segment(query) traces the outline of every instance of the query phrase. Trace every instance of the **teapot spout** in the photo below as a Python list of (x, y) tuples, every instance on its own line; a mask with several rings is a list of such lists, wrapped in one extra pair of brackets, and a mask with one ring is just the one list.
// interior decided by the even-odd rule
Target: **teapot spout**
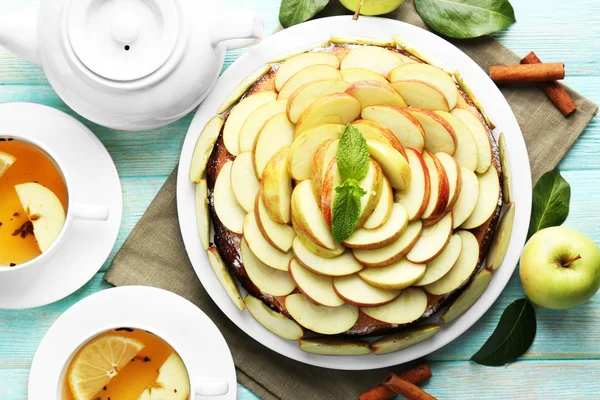
[(263, 36), (264, 24), (262, 16), (254, 11), (246, 10), (228, 10), (228, 12), (218, 12), (211, 16), (210, 30), (211, 34), (211, 41), (214, 46), (222, 45), (228, 50), (251, 46), (260, 42)]
[(39, 57), (37, 33), (38, 7), (27, 7), (23, 9), (0, 17), (0, 44), (15, 54), (26, 59), (30, 62), (36, 64), (40, 63)]

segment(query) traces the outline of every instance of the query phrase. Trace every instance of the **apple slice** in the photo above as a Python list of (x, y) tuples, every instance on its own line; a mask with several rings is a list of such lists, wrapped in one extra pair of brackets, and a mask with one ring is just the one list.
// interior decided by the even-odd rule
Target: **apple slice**
[(374, 121), (383, 127), (388, 129), (397, 137), (404, 148), (413, 148), (420, 152), (423, 150), (425, 141), (425, 133), (419, 122), (409, 113), (405, 110), (401, 108), (389, 106), (373, 106), (365, 108), (362, 112), (362, 118), (368, 120)]
[(292, 57), (286, 60), (279, 68), (275, 76), (275, 86), (278, 92), (280, 92), (286, 83), (297, 73), (307, 67), (314, 65), (328, 65), (334, 68), (339, 68), (340, 64), (338, 57), (331, 53), (327, 52), (310, 52), (304, 53)]
[(439, 332), (441, 328), (439, 325), (433, 324), (411, 328), (401, 332), (386, 336), (378, 340), (371, 345), (371, 348), (376, 355), (381, 355), (396, 352), (420, 343), (430, 338)]
[(414, 284), (414, 286), (424, 286), (432, 283), (440, 279), (449, 272), (458, 259), (462, 248), (462, 241), (459, 235), (456, 234), (451, 236), (450, 240), (448, 244), (441, 254), (427, 264), (427, 268), (426, 273), (421, 280)]
[(341, 124), (345, 125), (357, 119), (361, 112), (361, 104), (353, 97), (344, 93), (333, 93), (328, 95), (323, 96), (310, 105), (302, 114), (298, 120), (295, 131), (296, 136), (309, 129), (322, 124)]
[(316, 152), (324, 141), (339, 139), (344, 131), (345, 126), (336, 124), (324, 124), (304, 132), (295, 139), (291, 147), (289, 162), (289, 170), (291, 175), (294, 179), (299, 181), (311, 178), (311, 167), (315, 158)]
[(495, 211), (497, 206), (502, 201), (500, 197), (500, 184), (497, 170), (493, 167), (488, 169), (488, 171), (483, 174), (478, 176), (479, 190), (479, 194), (475, 208), (469, 217), (461, 226), (464, 229), (472, 229), (480, 226), (486, 222), (492, 215)]
[(396, 189), (403, 190), (411, 185), (412, 175), (410, 166), (404, 155), (398, 151), (391, 145), (387, 142), (379, 141), (370, 139), (366, 140), (371, 157), (378, 163), (392, 186)]
[(294, 259), (291, 259), (289, 267), (289, 271), (291, 276), (299, 290), (314, 303), (331, 307), (337, 307), (344, 304), (344, 300), (337, 295), (333, 286), (333, 281), (331, 277), (327, 277), (313, 273), (304, 267)]
[(440, 279), (424, 287), (426, 291), (434, 295), (443, 295), (451, 292), (462, 286), (470, 277), (477, 267), (480, 251), (478, 242), (475, 236), (471, 232), (462, 230), (457, 232), (462, 241), (462, 249), (458, 259), (449, 272)]
[(329, 335), (333, 335), (342, 333), (353, 327), (359, 316), (359, 311), (357, 307), (353, 305), (347, 304), (337, 307), (329, 307), (315, 304), (302, 294), (293, 294), (286, 297), (285, 302), (286, 308), (295, 321), (305, 328), (320, 334)]
[(296, 288), (294, 283), (289, 273), (290, 272), (277, 270), (262, 263), (259, 259), (255, 257), (245, 240), (241, 239), (241, 254), (245, 270), (253, 284), (262, 292), (274, 296), (284, 296), (293, 292)]
[(291, 203), (294, 226), (297, 234), (301, 233), (307, 236), (314, 243), (326, 249), (335, 250), (341, 247), (334, 239), (330, 229), (313, 194), (310, 180), (306, 180), (299, 183), (295, 188), (292, 194), (292, 199)]
[(251, 212), (254, 208), (256, 197), (260, 188), (260, 183), (256, 177), (253, 166), (253, 152), (245, 152), (239, 154), (233, 162), (231, 170), (231, 181), (236, 183), (232, 185), (233, 192), (238, 202), (246, 212)]
[(359, 306), (376, 306), (386, 304), (394, 300), (400, 294), (400, 290), (391, 290), (383, 289), (370, 285), (359, 277), (357, 274), (346, 276), (333, 279), (333, 286), (337, 294), (347, 302)]
[(407, 149), (406, 151), (412, 177), (412, 181), (410, 185), (402, 191), (397, 191), (395, 195), (395, 201), (403, 206), (407, 212), (410, 221), (418, 220), (423, 214), (427, 208), (431, 194), (431, 181), (429, 172), (425, 161), (419, 152), (413, 149)]
[(495, 236), (489, 249), (487, 260), (487, 267), (492, 270), (498, 269), (504, 259), (510, 242), (515, 214), (515, 207), (514, 203), (509, 203), (503, 216), (496, 230)]
[(391, 70), (402, 64), (402, 60), (396, 56), (393, 52), (384, 48), (376, 46), (360, 46), (349, 51), (342, 61), (340, 67), (341, 70), (360, 68), (367, 69), (385, 77), (388, 75)]
[(434, 220), (443, 215), (447, 207), (450, 193), (449, 182), (445, 170), (437, 157), (432, 153), (426, 150), (423, 154), (423, 159), (425, 162), (429, 176), (430, 182), (430, 195), (428, 204), (422, 216), (423, 219)]
[(453, 219), (453, 228), (456, 229), (466, 221), (474, 211), (479, 195), (479, 182), (476, 174), (461, 166), (461, 190), (457, 200), (452, 209)]
[(484, 173), (491, 167), (492, 151), (490, 141), (488, 134), (488, 129), (479, 118), (470, 111), (456, 108), (450, 113), (459, 119), (469, 130), (472, 134), (476, 143), (478, 151), (478, 162), (476, 170), (477, 173)]
[(434, 112), (441, 117), (451, 126), (454, 131), (456, 139), (456, 148), (453, 156), (460, 167), (464, 167), (472, 171), (475, 171), (477, 167), (479, 157), (476, 143), (471, 132), (463, 122), (448, 112), (438, 110)]
[(346, 91), (346, 93), (356, 98), (361, 104), (362, 108), (364, 108), (375, 105), (389, 105), (404, 108), (408, 106), (404, 100), (394, 89), (390, 84), (376, 81), (360, 81), (353, 84)]
[(247, 214), (245, 219), (243, 228), (244, 234), (244, 238), (248, 246), (256, 258), (264, 264), (272, 268), (282, 271), (288, 271), (289, 267), (289, 263), (293, 256), (292, 252), (284, 253), (281, 252), (269, 243), (264, 237), (258, 227), (254, 211)]
[(350, 84), (340, 79), (336, 79), (334, 80), (326, 80), (316, 81), (303, 85), (291, 94), (287, 101), (286, 111), (289, 119), (294, 123), (298, 123), (303, 114), (311, 105), (322, 97), (330, 94), (339, 93), (343, 93), (350, 85)]
[(306, 268), (315, 273), (320, 275), (334, 277), (345, 276), (353, 274), (363, 269), (363, 266), (357, 260), (353, 258), (351, 253), (345, 252), (340, 255), (333, 258), (325, 258), (315, 254), (308, 249), (298, 237), (293, 241), (293, 250), (296, 260)]
[(342, 79), (340, 72), (337, 68), (324, 64), (318, 64), (309, 66), (299, 71), (286, 82), (281, 89), (278, 96), (278, 100), (286, 100), (299, 88), (304, 85), (315, 81), (324, 80), (338, 80)]
[(413, 44), (406, 40), (406, 38), (395, 35), (393, 39), (397, 46), (398, 46), (409, 54), (423, 61), (427, 64), (431, 65), (436, 66), (441, 69), (445, 72), (452, 75), (454, 71), (438, 59), (419, 48)]
[(270, 102), (261, 106), (251, 114), (241, 128), (239, 135), (239, 146), (240, 152), (248, 152), (253, 151), (255, 142), (257, 137), (267, 122), (276, 115), (286, 112), (287, 101), (280, 101)]
[(355, 120), (351, 125), (358, 129), (361, 134), (367, 139), (372, 139), (380, 141), (388, 142), (391, 146), (402, 154), (406, 159), (406, 153), (404, 148), (396, 136), (388, 129), (384, 128), (376, 122), (368, 120)]
[(248, 90), (252, 86), (261, 78), (272, 70), (272, 66), (268, 64), (258, 68), (254, 71), (237, 86), (223, 103), (217, 112), (217, 114), (222, 114), (226, 111), (244, 95)]
[(261, 196), (268, 214), (273, 221), (280, 224), (288, 224), (291, 220), (291, 204), (292, 182), (287, 168), (289, 155), (290, 151), (289, 147), (283, 147), (269, 160), (265, 167), (260, 185), (261, 189)]
[(341, 70), (342, 79), (351, 84), (361, 81), (376, 81), (384, 83), (389, 83), (386, 78), (377, 73), (367, 69), (361, 68), (352, 68), (348, 69)]
[(502, 169), (503, 182), (502, 189), (504, 202), (508, 203), (512, 202), (512, 196), (511, 173), (509, 159), (506, 147), (505, 136), (502, 132), (499, 137), (498, 144), (501, 161)]
[(385, 246), (399, 238), (406, 228), (408, 223), (408, 217), (406, 212), (400, 204), (395, 203), (392, 208), (392, 212), (389, 219), (384, 225), (379, 228), (370, 230), (366, 229), (356, 229), (349, 238), (343, 242), (346, 247), (357, 249), (377, 249)]
[(271, 309), (260, 300), (248, 294), (244, 300), (246, 307), (252, 316), (264, 327), (276, 335), (287, 340), (300, 340), (304, 335), (304, 329), (294, 321), (286, 317), (282, 314)]
[(21, 204), (33, 226), (34, 235), (38, 245), (42, 253), (48, 250), (58, 237), (62, 230), (66, 220), (65, 211), (62, 204), (54, 192), (42, 185), (34, 182), (14, 185)]
[(403, 290), (399, 297), (390, 303), (382, 306), (372, 307), (362, 307), (361, 311), (372, 318), (384, 322), (392, 324), (406, 324), (415, 321), (421, 317), (427, 308), (427, 296), (424, 291), (418, 288), (408, 288)]
[(371, 350), (368, 342), (359, 339), (355, 339), (326, 337), (313, 337), (299, 340), (299, 347), (302, 351), (313, 354), (331, 356), (356, 356), (370, 354)]
[(310, 171), (310, 178), (312, 182), (313, 190), (316, 199), (321, 199), (322, 195), (322, 184), (329, 166), (331, 162), (336, 156), (339, 144), (339, 139), (334, 140), (326, 140), (322, 142), (317, 149), (313, 158)]
[(395, 47), (395, 43), (393, 41), (376, 39), (371, 37), (349, 37), (332, 35), (330, 39), (330, 44), (348, 44), (371, 45), (381, 47)]
[(411, 251), (407, 254), (406, 258), (410, 261), (417, 264), (424, 264), (429, 262), (438, 256), (444, 250), (448, 243), (452, 234), (453, 229), (452, 214), (450, 213), (436, 224), (432, 226), (424, 228), (419, 239)]
[(378, 249), (368, 250), (353, 249), (354, 258), (364, 265), (370, 267), (384, 267), (393, 264), (403, 258), (412, 248), (420, 236), (422, 229), (422, 223), (419, 219), (409, 223), (406, 229), (398, 239), (387, 245)]
[(381, 196), (372, 214), (366, 221), (363, 226), (364, 229), (376, 229), (384, 225), (388, 221), (391, 214), (394, 201), (394, 195), (393, 190), (388, 181), (384, 176)]
[(291, 146), (294, 140), (294, 126), (287, 118), (286, 113), (280, 113), (268, 121), (263, 128), (256, 139), (254, 146), (254, 169), (258, 177), (262, 178), (263, 171), (268, 163), (274, 155), (284, 147)]
[(441, 319), (444, 323), (450, 323), (463, 314), (478, 300), (488, 287), (492, 277), (492, 273), (485, 269), (478, 273), (468, 286), (448, 309), (442, 314)]
[[(192, 157), (190, 168), (190, 181), (193, 183), (199, 183), (205, 170), (209, 158), (221, 131), (223, 120), (221, 117), (216, 116), (209, 121), (203, 129), (196, 143)], [(1, 177), (4, 171), (0, 171), (0, 175)]]
[(305, 234), (298, 228), (298, 223), (294, 221), (294, 218), (292, 218), (292, 224), (300, 241), (309, 252), (322, 258), (335, 258), (341, 255), (345, 251), (345, 247), (341, 245), (337, 245), (335, 249), (330, 249), (319, 245), (313, 241)]
[[(366, 176), (360, 183), (360, 187), (368, 193), (361, 198), (361, 205), (360, 216), (356, 225), (359, 229), (373, 213), (382, 193), (383, 180), (384, 176), (380, 166), (371, 158), (369, 169)], [(343, 184), (337, 165), (336, 159), (333, 159), (329, 166), (322, 184), (321, 209), (328, 226), (332, 225), (333, 210), (336, 194), (337, 196), (336, 188)]]
[(291, 248), (296, 234), (294, 230), (291, 226), (274, 222), (269, 215), (264, 204), (261, 194), (259, 194), (256, 199), (255, 208), (255, 214), (258, 226), (262, 234), (269, 243), (283, 253), (287, 253)]
[(449, 111), (450, 109), (447, 101), (443, 93), (436, 87), (427, 82), (415, 80), (401, 80), (392, 82), (392, 87), (404, 98), (408, 105), (412, 107), (430, 110), (438, 110)]
[(415, 108), (411, 108), (407, 111), (419, 121), (425, 132), (425, 149), (434, 153), (443, 152), (447, 153), (451, 155), (455, 152), (457, 140), (453, 129), (449, 123), (433, 111)]
[(223, 261), (215, 246), (211, 246), (207, 251), (208, 259), (211, 266), (215, 274), (228, 296), (237, 308), (241, 311), (245, 310), (245, 305), (240, 293), (239, 289), (230, 272)]
[(404, 289), (411, 286), (422, 278), (426, 272), (426, 264), (416, 264), (412, 263), (405, 258), (403, 258), (398, 261), (390, 265), (379, 268), (366, 268), (359, 272), (359, 277), (373, 286), (385, 289)]
[(447, 102), (449, 109), (454, 109), (456, 105), (459, 93), (456, 85), (451, 76), (441, 69), (431, 65), (423, 63), (414, 63), (401, 65), (390, 72), (388, 79), (392, 82), (408, 80), (413, 80), (426, 82), (432, 85), (442, 92)]
[(228, 117), (223, 130), (223, 138), (226, 149), (233, 155), (236, 156), (240, 154), (240, 133), (243, 126), (252, 113), (262, 106), (276, 100), (276, 93), (271, 91), (267, 91), (248, 96), (239, 102), (231, 111)]
[(207, 250), (210, 245), (210, 217), (208, 205), (208, 192), (206, 179), (201, 179), (196, 187), (195, 196), (195, 200), (196, 218), (198, 233), (204, 249)]
[(496, 126), (489, 115), (486, 109), (483, 105), (478, 99), (473, 90), (467, 85), (465, 81), (461, 75), (460, 71), (455, 71), (453, 75), (461, 88), (467, 95), (482, 115), (487, 123), (494, 130)]
[(228, 160), (222, 167), (217, 177), (213, 191), (213, 202), (216, 215), (221, 223), (229, 230), (235, 233), (241, 234), (246, 214), (246, 212), (236, 199), (232, 188), (231, 173), (233, 162)]
[(190, 390), (190, 385), (189, 374), (184, 363), (180, 357), (176, 352), (172, 352), (166, 359), (157, 371), (158, 375), (155, 382), (152, 382), (141, 394), (137, 400), (185, 400), (189, 398)]
[(462, 181), (462, 176), (459, 165), (454, 158), (446, 153), (440, 152), (442, 153), (436, 153), (436, 156), (442, 165), (446, 174), (449, 184), (449, 198), (448, 203), (446, 209), (448, 210), (452, 208), (456, 202), (461, 191)]

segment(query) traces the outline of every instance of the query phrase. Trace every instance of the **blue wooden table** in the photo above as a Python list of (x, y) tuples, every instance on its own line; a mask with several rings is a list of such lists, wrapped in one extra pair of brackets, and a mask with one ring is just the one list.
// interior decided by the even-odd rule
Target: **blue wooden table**
[[(538, 332), (535, 342), (525, 357), (508, 367), (488, 368), (469, 362), (469, 358), (487, 339), (496, 325), (502, 311), (509, 303), (524, 295), (516, 273), (502, 296), (479, 322), (459, 339), (428, 357), (435, 376), (424, 388), (434, 396), (446, 399), (584, 399), (600, 399), (600, 294), (582, 307), (566, 311), (538, 310)], [(109, 259), (99, 273), (83, 288), (69, 297), (50, 306), (24, 311), (0, 311), (0, 400), (26, 399), (29, 370), (34, 353), (45, 332), (61, 313), (86, 296), (109, 287), (102, 279), (103, 272), (178, 161), (181, 146), (192, 116), (159, 130), (136, 133), (117, 132), (94, 124), (75, 115), (93, 131), (105, 145), (115, 161), (121, 177), (124, 197), (124, 218), (118, 240)], [(522, 56), (533, 49), (545, 62), (562, 61), (566, 63), (568, 77), (565, 83), (600, 104), (600, 2), (596, 0), (563, 1), (559, 0), (510, 0), (516, 11), (518, 23), (505, 32), (496, 35), (501, 42)], [(600, 243), (600, 216), (598, 204), (600, 200), (600, 121), (596, 118), (568, 154), (560, 166), (564, 176), (572, 186), (571, 212), (566, 224), (581, 230)], [(18, 58), (0, 47), (0, 102), (29, 101), (45, 104), (74, 115), (57, 96), (49, 85), (40, 68)], [(266, 32), (272, 32), (278, 24), (279, 0), (219, 0), (227, 8), (245, 7), (260, 11), (265, 16)], [(0, 0), (0, 15), (5, 13), (37, 0)], [(255, 395), (240, 386), (239, 399), (254, 399)], [(232, 52), (227, 55), (226, 67), (239, 56), (241, 52)]]

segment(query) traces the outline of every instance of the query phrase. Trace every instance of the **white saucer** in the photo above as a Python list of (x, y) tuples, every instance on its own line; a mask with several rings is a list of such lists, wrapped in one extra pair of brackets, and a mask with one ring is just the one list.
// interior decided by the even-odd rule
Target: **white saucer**
[(170, 292), (154, 288), (138, 286), (129, 286), (110, 289), (91, 295), (73, 306), (57, 319), (47, 332), (35, 353), (30, 372), (28, 386), (28, 400), (53, 400), (58, 392), (63, 370), (70, 358), (71, 352), (93, 335), (119, 327), (127, 327), (143, 329), (156, 333), (169, 342), (182, 358), (191, 376), (212, 377), (225, 380), (229, 383), (229, 391), (227, 395), (210, 398), (215, 400), (235, 399), (237, 395), (237, 383), (234, 364), (230, 351), (221, 333), (210, 319), (199, 309), (188, 301)]
[(67, 114), (46, 106), (30, 103), (0, 103), (0, 132), (5, 134), (18, 133), (26, 136), (50, 148), (68, 172), (73, 183), (69, 190), (69, 196), (71, 201), (83, 204), (92, 204), (109, 207), (110, 211), (110, 218), (105, 222), (75, 221), (64, 239), (64, 244), (41, 265), (17, 269), (10, 273), (0, 274), (0, 308), (18, 309), (42, 306), (59, 300), (78, 290), (96, 274), (108, 257), (116, 241), (122, 218), (122, 196), (119, 176), (111, 157), (101, 142), (86, 126)]

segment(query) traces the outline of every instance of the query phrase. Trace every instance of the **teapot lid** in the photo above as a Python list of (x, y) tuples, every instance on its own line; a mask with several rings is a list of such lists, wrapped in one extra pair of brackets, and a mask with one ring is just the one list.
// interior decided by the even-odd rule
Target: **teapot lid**
[(175, 0), (77, 0), (72, 2), (67, 17), (67, 29), (68, 39), (76, 56), (89, 70), (106, 79), (123, 82), (136, 80), (149, 76), (165, 64), (175, 49), (179, 34), (180, 23)]

